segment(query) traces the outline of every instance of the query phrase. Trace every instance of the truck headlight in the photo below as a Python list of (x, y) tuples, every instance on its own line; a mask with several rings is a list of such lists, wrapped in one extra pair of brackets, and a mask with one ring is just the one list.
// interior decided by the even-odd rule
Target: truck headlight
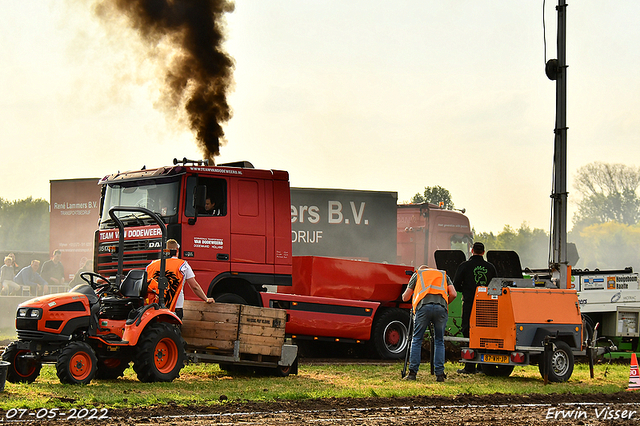
[(32, 309), (29, 313), (29, 317), (33, 319), (40, 319), (41, 315), (41, 310), (39, 309)]
[(20, 308), (19, 310), (18, 308), (17, 316), (21, 318), (23, 318), (27, 317), (28, 312), (28, 308)]

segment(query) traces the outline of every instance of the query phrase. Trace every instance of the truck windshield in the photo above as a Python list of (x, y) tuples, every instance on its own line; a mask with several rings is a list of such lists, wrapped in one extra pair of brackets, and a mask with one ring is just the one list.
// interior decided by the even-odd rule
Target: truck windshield
[[(179, 181), (157, 181), (143, 180), (144, 181), (108, 183), (104, 195), (100, 227), (112, 226), (113, 222), (109, 215), (109, 209), (115, 206), (136, 207), (146, 208), (160, 215), (167, 224), (177, 221), (179, 186)], [(154, 223), (149, 217), (141, 213), (119, 212), (118, 215), (126, 225), (145, 225)]]
[(469, 235), (459, 234), (455, 234), (451, 236), (451, 250), (460, 250), (464, 252), (467, 259), (471, 254), (471, 247), (473, 240)]

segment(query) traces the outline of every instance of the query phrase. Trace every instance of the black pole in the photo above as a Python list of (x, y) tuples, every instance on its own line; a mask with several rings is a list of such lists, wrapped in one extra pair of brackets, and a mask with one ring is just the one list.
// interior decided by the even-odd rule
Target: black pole
[(553, 202), (552, 242), (551, 267), (559, 273), (557, 284), (559, 288), (567, 288), (568, 269), (567, 250), (567, 200), (568, 196), (567, 187), (567, 125), (566, 121), (567, 97), (566, 33), (566, 12), (567, 6), (565, 0), (559, 0), (557, 8), (558, 16), (557, 52), (558, 59), (549, 61), (546, 65), (547, 76), (551, 79), (556, 81), (556, 120), (554, 132), (555, 136), (554, 145), (554, 178), (552, 198)]

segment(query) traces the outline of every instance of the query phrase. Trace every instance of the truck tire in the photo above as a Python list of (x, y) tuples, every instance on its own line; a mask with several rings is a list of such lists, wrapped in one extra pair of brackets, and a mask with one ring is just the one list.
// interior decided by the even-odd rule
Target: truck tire
[(101, 380), (114, 380), (124, 375), (124, 371), (129, 367), (129, 361), (124, 359), (116, 358), (109, 358), (107, 359), (102, 359), (98, 361), (97, 370), (95, 378)]
[(382, 359), (403, 359), (408, 346), (408, 337), (409, 311), (398, 308), (390, 308), (384, 310), (374, 321), (371, 336), (371, 341), (376, 352)]
[(19, 350), (17, 347), (17, 342), (11, 342), (5, 349), (2, 355), (2, 360), (10, 363), (7, 372), (7, 380), (11, 383), (32, 383), (39, 376), (42, 365), (41, 362), (34, 360), (23, 359), (22, 356), (31, 353), (26, 350)]
[(167, 323), (152, 323), (144, 330), (135, 348), (135, 352), (133, 368), (141, 382), (170, 382), (179, 376), (179, 372), (183, 367), (186, 359), (185, 348), (185, 343), (180, 333), (176, 327)]
[(63, 348), (61, 350), (56, 363), (56, 373), (61, 383), (74, 384), (89, 384), (94, 377), (97, 369), (97, 358), (91, 346), (84, 342), (71, 342)]
[(485, 364), (481, 364), (480, 367), (483, 373), (488, 376), (501, 377), (508, 377), (512, 372), (515, 366), (511, 365), (503, 365)]
[(216, 303), (228, 303), (233, 304), (248, 305), (247, 301), (241, 296), (237, 294), (233, 293), (224, 293), (214, 297)]
[[(551, 356), (551, 361), (548, 376), (549, 381), (554, 382), (565, 382), (571, 377), (574, 366), (574, 356), (568, 344), (562, 341), (558, 341), (554, 343), (556, 347)], [(544, 369), (545, 359), (544, 353), (540, 355), (539, 368), (540, 374), (544, 379)]]

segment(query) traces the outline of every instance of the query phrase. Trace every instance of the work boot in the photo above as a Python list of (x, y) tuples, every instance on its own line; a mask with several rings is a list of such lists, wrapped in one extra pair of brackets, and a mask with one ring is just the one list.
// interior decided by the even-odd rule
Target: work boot
[(402, 379), (405, 380), (410, 381), (414, 381), (418, 378), (416, 377), (417, 373), (413, 371), (409, 371), (409, 373)]
[(445, 382), (446, 374), (442, 373), (444, 374), (441, 374), (436, 376), (436, 381), (439, 382)]
[(475, 374), (476, 372), (476, 370), (474, 369), (467, 369), (466, 367), (462, 369), (458, 369), (457, 372), (459, 374)]

